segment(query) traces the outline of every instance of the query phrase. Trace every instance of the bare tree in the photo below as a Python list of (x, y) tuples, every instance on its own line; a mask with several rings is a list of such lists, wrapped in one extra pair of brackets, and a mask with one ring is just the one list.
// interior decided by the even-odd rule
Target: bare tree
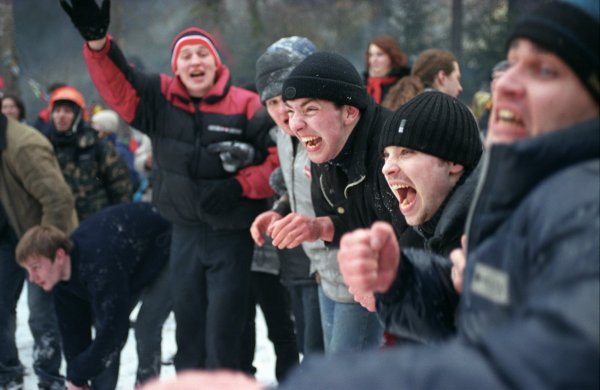
[(4, 90), (9, 93), (20, 94), (18, 83), (19, 70), (15, 52), (14, 27), (14, 17), (12, 0), (0, 0), (0, 76), (4, 81)]
[(451, 50), (460, 62), (462, 58), (463, 38), (463, 0), (452, 0), (452, 18), (451, 41)]

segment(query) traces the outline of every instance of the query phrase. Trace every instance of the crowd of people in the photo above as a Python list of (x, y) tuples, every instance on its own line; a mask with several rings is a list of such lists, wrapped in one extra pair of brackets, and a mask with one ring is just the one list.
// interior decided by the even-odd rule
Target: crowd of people
[[(16, 303), (27, 280), (30, 329), (34, 338), (34, 369), (39, 389), (116, 389), (121, 350), (133, 325), (138, 357), (136, 388), (148, 390), (202, 388), (263, 389), (253, 376), (255, 306), (261, 306), (276, 356), (275, 373), (281, 389), (594, 388), (600, 387), (600, 105), (599, 14), (569, 0), (547, 2), (519, 19), (507, 37), (507, 55), (491, 70), (489, 102), (478, 116), (457, 98), (462, 91), (459, 60), (450, 52), (433, 48), (420, 52), (412, 65), (396, 39), (385, 34), (367, 42), (364, 74), (341, 54), (319, 50), (307, 37), (291, 36), (274, 41), (257, 59), (254, 86), (236, 87), (212, 34), (197, 27), (186, 28), (173, 39), (170, 49), (172, 74), (150, 74), (130, 65), (110, 33), (110, 0), (60, 0), (60, 4), (85, 41), (83, 53), (89, 74), (107, 107), (92, 112), (78, 89), (61, 83), (52, 88), (47, 109), (38, 115), (37, 129), (25, 124), (25, 107), (18, 96), (6, 94), (1, 99), (0, 142), (0, 390), (22, 390), (24, 372), (15, 343)], [(172, 311), (176, 322), (175, 378), (160, 380), (162, 325)], [(140, 309), (132, 326), (128, 316), (138, 304)], [(66, 372), (59, 371), (64, 356)]]

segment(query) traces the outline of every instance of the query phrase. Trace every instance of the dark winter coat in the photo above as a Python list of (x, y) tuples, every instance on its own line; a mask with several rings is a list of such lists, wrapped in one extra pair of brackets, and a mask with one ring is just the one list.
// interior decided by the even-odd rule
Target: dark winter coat
[[(589, 122), (508, 145), (494, 145), (484, 156), (483, 174), (467, 226), (468, 237), (467, 262), (464, 278), (464, 290), (459, 304), (458, 325), (459, 335), (443, 345), (429, 348), (407, 348), (343, 357), (326, 362), (319, 360), (307, 361), (300, 374), (290, 378), (284, 389), (362, 389), (366, 388), (389, 389), (475, 388), (498, 389), (595, 389), (599, 387), (600, 336), (598, 295), (600, 290), (600, 196), (600, 122), (596, 118)], [(416, 271), (424, 275), (423, 280), (441, 290), (449, 283), (423, 263)]]
[(393, 224), (399, 237), (406, 232), (413, 237), (417, 235), (411, 230), (407, 230), (407, 225), (397, 206), (397, 201), (381, 172), (382, 160), (378, 147), (380, 134), (385, 120), (390, 116), (391, 112), (369, 99), (370, 103), (361, 116), (344, 148), (335, 160), (320, 164), (311, 164), (311, 194), (316, 216), (330, 216), (335, 230), (331, 244), (337, 246), (342, 235), (351, 230), (368, 227), (377, 220), (384, 220)]
[[(404, 338), (426, 343), (443, 339), (455, 333), (455, 314), (458, 298), (447, 275), (451, 272), (452, 264), (447, 257), (452, 250), (460, 247), (460, 240), (465, 228), (469, 208), (473, 199), (481, 171), (481, 161), (476, 167), (461, 178), (439, 210), (429, 221), (422, 225), (413, 228), (424, 237), (426, 251), (409, 249), (404, 249), (401, 256), (400, 265), (395, 281), (386, 293), (377, 295), (377, 314), (388, 331)], [(428, 284), (429, 277), (443, 281), (442, 286)], [(424, 273), (418, 271), (424, 264), (427, 268)], [(427, 304), (428, 300), (434, 303), (431, 308)], [(430, 256), (431, 253), (441, 257)]]
[(55, 226), (66, 232), (70, 233), (77, 225), (77, 217), (74, 206), (73, 196), (62, 175), (51, 145), (45, 137), (35, 129), (0, 114), (0, 199), (9, 224), (18, 237), (22, 236), (26, 230), (35, 225), (39, 224)]
[[(207, 223), (216, 229), (234, 229), (249, 228), (256, 215), (268, 208), (265, 199), (273, 194), (268, 184), (268, 177), (274, 166), (251, 166), (234, 174), (224, 171), (218, 154), (207, 151), (208, 144), (224, 141), (239, 141), (252, 144), (256, 151), (256, 163), (262, 162), (270, 151), (266, 149), (273, 144), (268, 132), (272, 124), (267, 115), (257, 116), (261, 103), (256, 93), (231, 85), (229, 70), (224, 64), (218, 69), (216, 83), (199, 102), (193, 100), (178, 77), (144, 74), (129, 65), (115, 42), (109, 37), (105, 46), (101, 51), (93, 51), (84, 44), (84, 55), (91, 77), (104, 100), (124, 119), (134, 127), (147, 134), (152, 139), (153, 155), (153, 200), (163, 216), (174, 223), (187, 226)], [(241, 184), (244, 197), (232, 204), (230, 209), (220, 215), (214, 215), (201, 207), (201, 200), (207, 191), (225, 185), (233, 176)], [(259, 199), (251, 193), (262, 190), (267, 192)], [(276, 161), (276, 151), (273, 146), (272, 153)], [(268, 169), (266, 173), (259, 169)]]
[[(108, 362), (118, 356), (127, 339), (129, 327), (129, 314), (141, 292), (156, 279), (168, 261), (171, 230), (170, 224), (158, 215), (157, 211), (147, 203), (141, 202), (118, 205), (106, 208), (85, 220), (71, 236), (74, 247), (71, 252), (71, 277), (69, 281), (58, 283), (53, 290), (55, 305), (67, 363), (67, 380), (80, 387), (101, 372)], [(95, 329), (95, 336), (92, 341), (91, 332), (92, 324)]]
[(75, 204), (79, 219), (82, 221), (90, 215), (108, 206), (130, 201), (132, 196), (132, 188), (126, 163), (116, 150), (112, 143), (99, 139), (96, 131), (84, 123), (80, 123), (76, 132), (60, 133), (51, 125), (48, 136), (54, 148), (61, 170), (75, 197)]

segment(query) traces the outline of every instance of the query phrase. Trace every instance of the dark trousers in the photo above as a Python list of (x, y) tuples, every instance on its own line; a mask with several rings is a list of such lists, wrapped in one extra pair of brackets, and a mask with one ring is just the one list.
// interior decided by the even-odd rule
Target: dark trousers
[(275, 372), (277, 380), (281, 382), (289, 371), (299, 364), (299, 354), (288, 291), (281, 283), (278, 275), (261, 272), (251, 272), (252, 286), (252, 299), (249, 303), (250, 313), (247, 326), (242, 336), (242, 369), (247, 372), (253, 374), (255, 370), (252, 366), (255, 350), (255, 314), (256, 304), (259, 304), (265, 319), (269, 340), (273, 343), (276, 359)]
[(300, 352), (302, 352), (305, 358), (314, 354), (322, 354), (324, 351), (324, 341), (320, 313), (318, 289), (318, 285), (316, 284), (305, 284), (288, 286), (294, 315), (299, 348)]
[[(134, 331), (138, 361), (135, 386), (140, 386), (146, 382), (160, 375), (162, 357), (161, 348), (163, 326), (170, 313), (172, 305), (170, 293), (170, 282), (168, 265), (163, 270), (154, 281), (139, 294), (132, 298), (130, 305), (131, 311), (141, 302), (134, 326)], [(116, 388), (119, 376), (120, 356), (119, 354), (107, 368), (91, 381), (93, 390), (108, 390)]]
[[(16, 262), (14, 253), (17, 241), (16, 236), (11, 232), (0, 236), (0, 384), (21, 379), (24, 373), (24, 368), (20, 362), (15, 340), (16, 322), (16, 306), (24, 284), (26, 273)], [(60, 336), (57, 325), (52, 295), (32, 283), (28, 283), (29, 327), (34, 339), (33, 368), (41, 384), (47, 386), (64, 384), (64, 379), (59, 372), (61, 361), (61, 347)]]
[(248, 300), (250, 289), (250, 268), (253, 252), (253, 243), (248, 229), (216, 231), (206, 225), (194, 226), (183, 226), (173, 225), (170, 265), (171, 287), (176, 326), (177, 353), (174, 362), (177, 371), (196, 368), (221, 368), (240, 369), (240, 336), (247, 320)]
[(162, 359), (162, 349), (161, 347), (163, 326), (171, 311), (172, 307), (172, 301), (170, 291), (170, 282), (168, 264), (154, 283), (143, 291), (140, 299), (141, 303), (137, 316), (134, 327), (138, 360), (138, 366), (136, 376), (136, 386), (144, 383), (151, 379), (160, 375)]

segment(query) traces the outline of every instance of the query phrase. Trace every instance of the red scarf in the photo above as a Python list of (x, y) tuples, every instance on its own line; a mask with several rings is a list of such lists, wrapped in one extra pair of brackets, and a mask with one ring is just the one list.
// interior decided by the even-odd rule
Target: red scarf
[(383, 77), (368, 77), (367, 82), (367, 89), (368, 93), (372, 96), (377, 103), (381, 103), (382, 97), (382, 86), (391, 84), (396, 82), (399, 78), (396, 76), (387, 76)]

